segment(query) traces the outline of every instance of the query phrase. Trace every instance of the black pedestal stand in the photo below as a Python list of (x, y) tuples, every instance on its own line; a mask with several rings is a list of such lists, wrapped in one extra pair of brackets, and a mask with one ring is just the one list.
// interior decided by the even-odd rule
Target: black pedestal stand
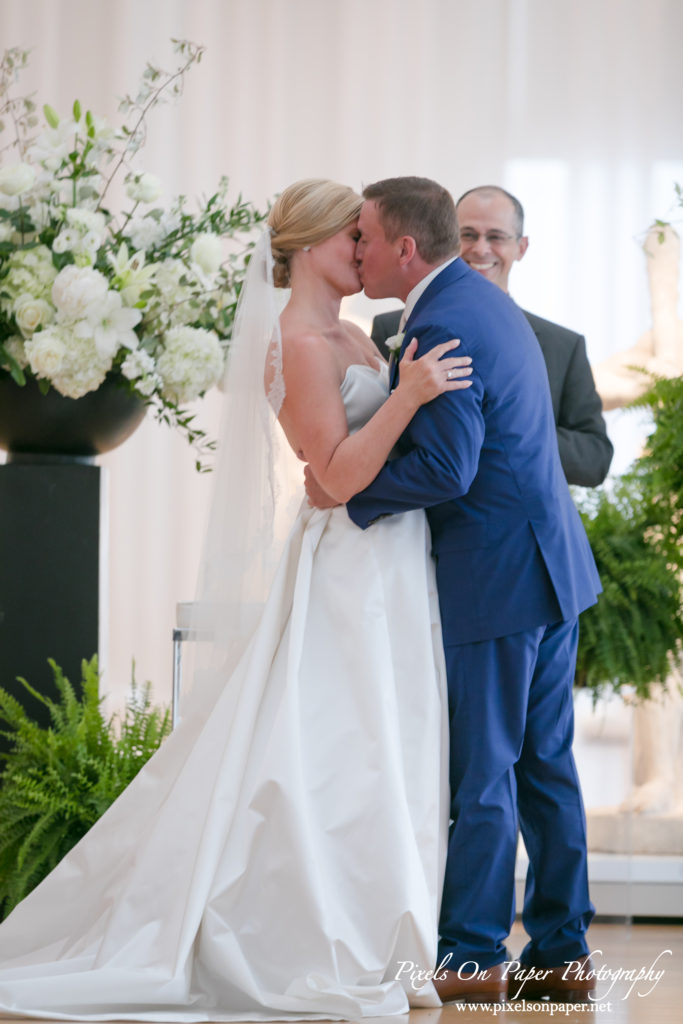
[[(103, 470), (89, 457), (11, 454), (8, 463), (0, 466), (0, 684), (17, 698), (37, 721), (47, 725), (48, 713), (15, 679), (21, 675), (38, 690), (53, 697), (56, 693), (47, 659), (54, 659), (80, 693), (81, 662), (101, 650), (98, 622), (103, 612), (101, 605), (106, 557), (100, 558), (101, 543), (107, 532), (101, 528), (105, 506), (103, 498)], [(7, 741), (0, 741), (0, 749), (7, 749)]]

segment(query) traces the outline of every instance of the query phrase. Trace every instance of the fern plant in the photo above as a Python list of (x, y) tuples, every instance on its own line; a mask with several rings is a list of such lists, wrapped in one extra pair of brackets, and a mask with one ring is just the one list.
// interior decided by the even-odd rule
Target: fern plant
[(580, 510), (604, 588), (597, 604), (582, 613), (576, 678), (577, 684), (592, 687), (595, 697), (604, 685), (619, 691), (624, 684), (633, 685), (638, 698), (648, 698), (651, 683), (667, 681), (672, 661), (680, 661), (683, 637), (682, 589), (683, 565), (683, 378), (653, 378), (651, 388), (632, 405), (650, 409), (655, 425), (642, 454), (616, 485), (612, 495), (600, 489), (584, 500)]
[(607, 685), (618, 691), (624, 685), (633, 686), (637, 698), (648, 698), (651, 683), (665, 681), (671, 669), (671, 658), (683, 639), (683, 616), (681, 608), (681, 590), (678, 574), (672, 569), (666, 553), (652, 541), (644, 511), (642, 494), (630, 478), (622, 482), (611, 497), (602, 490), (595, 494), (590, 512), (583, 508), (582, 515), (603, 587), (598, 603), (581, 614), (580, 635), (576, 674), (577, 685), (590, 687), (596, 699), (601, 689)]
[(648, 439), (645, 451), (635, 463), (630, 477), (637, 485), (641, 496), (643, 516), (649, 526), (653, 543), (664, 552), (677, 571), (683, 571), (683, 377), (672, 378), (653, 378), (653, 385), (644, 395), (633, 403), (634, 407), (648, 408), (652, 414), (655, 428)]
[(59, 697), (56, 701), (36, 691), (24, 678), (19, 681), (33, 697), (48, 708), (51, 724), (47, 729), (35, 723), (15, 698), (0, 687), (0, 719), (5, 725), (1, 733), (11, 741), (11, 749), (3, 755), (4, 770), (0, 780), (0, 918), (4, 916), (40, 882), (91, 827), (131, 781), (170, 731), (170, 713), (152, 707), (149, 684), (139, 690), (133, 678), (133, 693), (123, 716), (103, 717), (101, 706), (97, 658), (82, 662), (82, 693), (79, 697), (57, 664), (50, 660)]

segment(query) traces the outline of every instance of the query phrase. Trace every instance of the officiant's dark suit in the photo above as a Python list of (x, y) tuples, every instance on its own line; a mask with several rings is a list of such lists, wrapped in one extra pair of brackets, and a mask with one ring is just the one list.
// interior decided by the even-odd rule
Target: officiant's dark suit
[[(601, 400), (596, 390), (586, 351), (585, 339), (582, 335), (528, 312), (523, 311), (540, 345), (548, 374), (561, 463), (568, 483), (583, 486), (598, 486), (607, 476), (613, 453), (613, 447), (607, 435)], [(401, 309), (376, 315), (372, 324), (371, 336), (384, 356), (389, 360), (390, 353), (385, 343), (388, 338), (398, 333)]]

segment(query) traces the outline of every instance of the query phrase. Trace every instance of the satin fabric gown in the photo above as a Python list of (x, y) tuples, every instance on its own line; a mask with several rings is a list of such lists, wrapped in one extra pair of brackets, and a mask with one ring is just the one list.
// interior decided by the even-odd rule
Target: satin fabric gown
[[(129, 787), (45, 881), (0, 926), (0, 1012), (56, 1018), (185, 1021), (261, 1020), (303, 1016), (349, 1018), (404, 1013), (410, 1005), (440, 1005), (431, 983), (410, 982), (408, 963), (427, 971), (434, 967), (447, 820), (447, 706), (437, 602), (425, 516), (419, 511), (385, 519), (363, 532), (351, 523), (344, 507), (321, 512), (304, 506), (292, 531), (269, 599), (249, 649), (202, 727), (183, 721)], [(341, 388), (351, 431), (363, 424), (387, 397), (387, 371), (351, 365)]]

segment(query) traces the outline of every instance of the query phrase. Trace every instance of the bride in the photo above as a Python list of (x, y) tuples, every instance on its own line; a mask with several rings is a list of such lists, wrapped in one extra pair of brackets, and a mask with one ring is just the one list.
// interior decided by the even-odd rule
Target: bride
[[(197, 662), (178, 728), (90, 832), (0, 926), (0, 1014), (58, 1018), (190, 1021), (379, 1016), (406, 1012), (409, 1005), (440, 1005), (432, 985), (417, 974), (434, 968), (447, 813), (446, 704), (438, 613), (425, 518), (421, 510), (387, 518), (363, 532), (352, 524), (343, 505), (322, 512), (302, 503), (301, 472), (290, 450), (310, 463), (320, 483), (341, 503), (373, 479), (417, 408), (445, 390), (466, 387), (467, 360), (447, 355), (454, 342), (416, 359), (414, 343), (403, 360), (399, 387), (388, 397), (388, 371), (367, 336), (338, 317), (341, 298), (361, 290), (354, 256), (361, 199), (346, 187), (315, 178), (292, 185), (278, 198), (250, 264), (239, 308), (228, 374), (220, 456), (199, 592), (200, 627), (214, 639), (196, 644)], [(275, 287), (292, 287), (279, 323)]]

